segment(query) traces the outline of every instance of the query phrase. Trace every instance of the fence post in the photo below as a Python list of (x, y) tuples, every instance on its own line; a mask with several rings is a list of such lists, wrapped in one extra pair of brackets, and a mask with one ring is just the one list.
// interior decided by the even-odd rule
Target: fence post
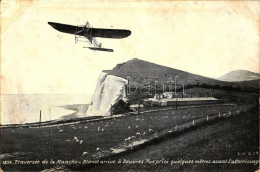
[(238, 109), (238, 113), (239, 115), (239, 111)]
[(111, 117), (112, 115), (112, 103), (111, 105)]
[(229, 111), (229, 116), (231, 116), (231, 111)]
[(207, 122), (208, 120), (208, 114), (207, 116)]
[(175, 131), (177, 131), (177, 124), (175, 127)]
[(221, 116), (220, 111), (219, 113), (219, 119)]
[(194, 118), (193, 120), (193, 127), (194, 125)]

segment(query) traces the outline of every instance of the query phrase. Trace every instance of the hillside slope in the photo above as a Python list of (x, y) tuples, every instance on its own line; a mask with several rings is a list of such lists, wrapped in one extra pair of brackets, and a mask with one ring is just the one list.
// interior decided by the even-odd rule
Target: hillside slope
[[(155, 94), (169, 91), (184, 92), (185, 87), (186, 97), (193, 93), (188, 90), (195, 89), (194, 93), (203, 96), (205, 96), (214, 89), (229, 91), (258, 92), (258, 82), (257, 80), (238, 82), (227, 82), (205, 77), (160, 65), (145, 61), (134, 58), (133, 59), (121, 64), (117, 64), (112, 70), (103, 70), (98, 80), (95, 92), (91, 100), (87, 114), (89, 116), (106, 116), (111, 114), (111, 107), (116, 104), (121, 100), (123, 100), (128, 103), (135, 103), (141, 99), (151, 97)], [(199, 88), (203, 88), (203, 93), (198, 91)], [(180, 98), (182, 94), (178, 94)]]
[(182, 82), (186, 84), (205, 83), (219, 84), (224, 82), (210, 78), (204, 77), (199, 75), (193, 74), (180, 70), (156, 64), (135, 58), (133, 59), (121, 64), (119, 64), (114, 68), (111, 70), (104, 70), (104, 72), (109, 73), (107, 74), (118, 76), (127, 79), (129, 76), (130, 80), (130, 81), (134, 81), (139, 83), (144, 82), (152, 82), (156, 81), (161, 82), (168, 82), (170, 77), (172, 81), (176, 78), (177, 78), (177, 82)]
[(232, 71), (217, 79), (224, 81), (228, 81), (232, 82), (237, 81), (244, 81), (255, 80), (260, 79), (260, 74), (252, 72), (245, 70), (234, 70), (236, 71)]

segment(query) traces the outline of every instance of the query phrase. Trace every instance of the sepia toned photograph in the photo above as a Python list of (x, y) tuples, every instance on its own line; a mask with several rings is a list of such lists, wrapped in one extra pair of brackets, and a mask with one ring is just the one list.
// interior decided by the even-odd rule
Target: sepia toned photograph
[(260, 0), (231, 1), (193, 0), (187, 1), (163, 0), (153, 1), (139, 0), (113, 1), (99, 0), (1, 0), (1, 44), (0, 48), (1, 90), (0, 121), (0, 171), (33, 171), (54, 172), (58, 171), (123, 172), (181, 171), (198, 172), (204, 171), (223, 172), (253, 172), (259, 170), (259, 91), (260, 71), (259, 60), (260, 50), (259, 32)]

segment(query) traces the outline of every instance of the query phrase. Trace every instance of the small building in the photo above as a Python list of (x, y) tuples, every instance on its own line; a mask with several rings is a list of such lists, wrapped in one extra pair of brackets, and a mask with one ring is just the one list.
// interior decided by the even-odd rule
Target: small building
[(149, 106), (181, 106), (194, 105), (211, 104), (215, 104), (220, 102), (220, 100), (213, 97), (207, 97), (209, 96), (203, 97), (188, 97), (174, 98), (174, 93), (172, 92), (166, 92), (162, 94), (163, 96), (163, 98), (158, 98), (158, 95), (156, 95), (152, 98), (145, 99), (144, 101), (144, 105)]

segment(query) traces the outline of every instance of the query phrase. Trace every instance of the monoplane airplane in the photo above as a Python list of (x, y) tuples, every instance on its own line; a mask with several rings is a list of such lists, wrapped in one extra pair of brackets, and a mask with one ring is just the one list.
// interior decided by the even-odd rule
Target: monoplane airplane
[(127, 37), (132, 34), (130, 30), (114, 29), (109, 29), (95, 28), (91, 27), (89, 23), (88, 22), (83, 26), (76, 26), (58, 23), (50, 22), (47, 23), (52, 26), (55, 29), (61, 32), (72, 34), (76, 35), (75, 36), (75, 43), (79, 42), (77, 41), (83, 41), (79, 39), (81, 38), (84, 37), (84, 41), (88, 41), (91, 46), (93, 44), (94, 47), (85, 47), (83, 48), (88, 48), (92, 50), (103, 51), (113, 52), (113, 49), (102, 48), (102, 44), (97, 42), (96, 37), (107, 38), (118, 39)]

